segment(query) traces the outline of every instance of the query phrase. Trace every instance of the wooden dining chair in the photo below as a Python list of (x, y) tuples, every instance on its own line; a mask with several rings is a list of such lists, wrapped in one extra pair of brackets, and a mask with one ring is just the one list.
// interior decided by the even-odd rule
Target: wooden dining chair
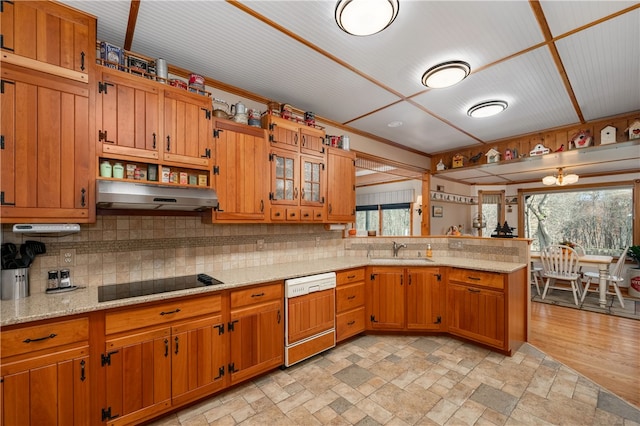
[[(545, 282), (542, 299), (545, 299), (549, 289), (564, 290), (571, 290), (573, 294), (575, 304), (579, 307), (579, 300), (581, 297), (581, 289), (579, 269), (579, 257), (575, 250), (568, 246), (560, 245), (551, 245), (544, 248), (540, 255), (543, 270), (542, 272)], [(557, 280), (569, 281), (569, 287), (556, 285)]]
[[(622, 275), (627, 252), (629, 248), (628, 246), (622, 253), (610, 274), (606, 276), (607, 284), (607, 294), (616, 294), (622, 308), (624, 308), (624, 301), (618, 283), (624, 281), (624, 277)], [(582, 304), (588, 291), (599, 292), (599, 284), (600, 274), (597, 272), (585, 272), (586, 282), (582, 291), (581, 302)], [(592, 291), (590, 288), (593, 279), (595, 282), (595, 286)], [(615, 293), (612, 293), (608, 288), (613, 287)]]

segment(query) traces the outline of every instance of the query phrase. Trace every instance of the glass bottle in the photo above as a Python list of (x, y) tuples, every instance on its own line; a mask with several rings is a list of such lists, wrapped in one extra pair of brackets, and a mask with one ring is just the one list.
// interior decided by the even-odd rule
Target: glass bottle
[(426, 256), (428, 257), (432, 257), (432, 249), (430, 244), (427, 245)]

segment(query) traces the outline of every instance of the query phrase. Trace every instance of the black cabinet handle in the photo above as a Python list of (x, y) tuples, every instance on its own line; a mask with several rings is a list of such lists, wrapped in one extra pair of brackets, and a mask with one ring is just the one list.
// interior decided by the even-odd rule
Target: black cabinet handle
[(167, 339), (164, 340), (165, 348), (165, 355), (164, 353), (165, 358), (169, 356), (169, 340)]
[(355, 275), (348, 275), (347, 278), (349, 279), (353, 279), (357, 276)]
[(356, 296), (354, 295), (350, 295), (352, 296), (348, 296), (347, 299), (348, 300), (352, 300), (356, 298)]
[(84, 51), (82, 51), (80, 55), (81, 65), (80, 64), (80, 68), (83, 72), (85, 69), (85, 56), (86, 56)]
[(175, 354), (177, 355), (179, 352), (179, 337), (176, 336), (174, 342), (175, 340)]
[(474, 293), (479, 293), (482, 292), (478, 289), (468, 288), (468, 291)]
[(28, 338), (23, 341), (24, 343), (28, 343), (46, 340), (55, 338), (57, 335), (53, 333), (50, 334), (50, 335), (38, 338), (33, 338), (35, 339)]
[(281, 322), (281, 312), (282, 311), (278, 310), (277, 315), (277, 323), (280, 324)]
[(152, 135), (153, 137), (153, 149), (156, 149), (156, 135), (155, 131)]
[(162, 311), (160, 314), (161, 316), (177, 313), (181, 311), (178, 307), (177, 309), (174, 309), (176, 310), (166, 312)]
[(355, 320), (351, 320), (353, 321), (350, 321), (346, 324), (349, 326), (351, 326), (355, 324)]
[(252, 299), (254, 297), (261, 297), (265, 295), (265, 294), (263, 291), (262, 293), (258, 293), (254, 294), (251, 295)]
[(85, 367), (86, 363), (85, 360), (82, 360), (80, 363), (81, 372), (80, 373), (80, 379), (81, 381), (85, 381), (86, 377), (85, 372)]
[(167, 147), (166, 149), (168, 153), (170, 150), (170, 137), (168, 134), (167, 139)]
[(295, 145), (298, 145), (298, 136), (297, 132), (294, 136), (294, 141)]
[(260, 203), (260, 212), (264, 212), (264, 200), (261, 200)]
[(85, 207), (86, 205), (86, 190), (87, 189), (83, 188), (81, 190), (81, 207)]
[(467, 276), (467, 279), (476, 281), (480, 281), (482, 279), (478, 277)]

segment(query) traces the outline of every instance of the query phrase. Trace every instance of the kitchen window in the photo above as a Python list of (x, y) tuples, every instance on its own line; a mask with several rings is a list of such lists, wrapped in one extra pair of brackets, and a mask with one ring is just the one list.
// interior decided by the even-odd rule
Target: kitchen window
[(388, 236), (411, 236), (411, 203), (396, 203), (390, 204), (359, 206), (356, 207), (356, 229), (359, 231), (376, 231), (377, 235)]
[(567, 190), (523, 193), (524, 237), (533, 239), (532, 250), (537, 251), (549, 244), (555, 244), (565, 241), (570, 241), (584, 247), (587, 254), (597, 254), (618, 256), (625, 247), (632, 244), (634, 232), (633, 210), (634, 188), (630, 186), (615, 186), (603, 188), (590, 188)]

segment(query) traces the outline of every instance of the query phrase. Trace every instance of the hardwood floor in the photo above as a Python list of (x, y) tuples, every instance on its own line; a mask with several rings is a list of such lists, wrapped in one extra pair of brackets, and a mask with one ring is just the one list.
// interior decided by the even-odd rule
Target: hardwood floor
[(546, 304), (538, 303), (531, 303), (531, 321), (529, 342), (536, 347), (634, 405), (640, 407), (640, 321)]

